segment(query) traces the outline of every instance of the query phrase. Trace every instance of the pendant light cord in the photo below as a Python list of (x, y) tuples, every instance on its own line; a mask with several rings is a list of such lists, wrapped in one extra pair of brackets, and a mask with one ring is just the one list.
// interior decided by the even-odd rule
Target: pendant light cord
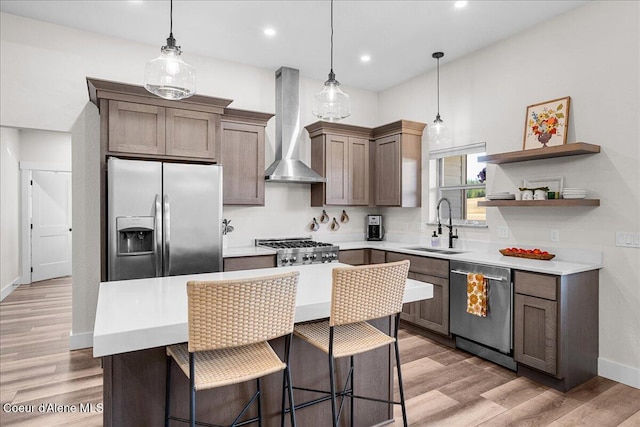
[(173, 0), (170, 0), (170, 37), (173, 38), (172, 30), (173, 18)]
[(330, 19), (331, 27), (331, 47), (330, 51), (331, 55), (330, 64), (330, 70), (333, 75), (333, 37), (334, 33), (333, 24), (333, 0), (331, 0), (331, 21)]
[(438, 118), (440, 116), (439, 113), (439, 58), (437, 58), (437, 114)]

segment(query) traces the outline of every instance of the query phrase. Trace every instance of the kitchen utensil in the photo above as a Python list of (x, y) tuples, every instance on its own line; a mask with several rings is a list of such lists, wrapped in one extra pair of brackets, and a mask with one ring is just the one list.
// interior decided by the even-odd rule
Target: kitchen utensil
[(350, 219), (345, 210), (343, 210), (342, 213), (341, 217), (340, 222), (344, 223), (348, 223)]
[(312, 222), (309, 226), (309, 227), (311, 231), (318, 231), (319, 229), (319, 225), (315, 217), (314, 217)]
[(534, 200), (545, 200), (547, 195), (547, 191), (543, 189), (536, 189), (534, 193)]
[(516, 194), (508, 193), (494, 193), (496, 194), (491, 194), (487, 195), (487, 199), (490, 200), (514, 200), (516, 196), (514, 195)]
[(533, 191), (528, 189), (523, 191), (522, 190), (522, 195), (521, 199), (524, 200), (533, 200)]
[(335, 217), (334, 217), (332, 222), (330, 226), (331, 230), (335, 231), (339, 230), (340, 226), (338, 222)]
[(325, 209), (324, 211), (323, 209), (322, 214), (320, 217), (320, 222), (323, 223), (328, 223), (329, 221), (329, 217)]

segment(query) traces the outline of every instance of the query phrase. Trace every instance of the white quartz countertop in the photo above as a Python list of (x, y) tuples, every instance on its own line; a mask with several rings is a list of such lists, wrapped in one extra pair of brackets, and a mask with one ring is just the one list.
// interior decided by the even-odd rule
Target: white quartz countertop
[[(93, 349), (94, 357), (98, 357), (163, 346), (188, 341), (188, 324), (186, 283), (190, 280), (224, 280), (273, 275), (298, 270), (300, 274), (296, 302), (295, 323), (329, 317), (332, 279), (331, 270), (336, 267), (349, 267), (345, 264), (334, 263), (237, 271), (106, 282), (100, 284), (93, 338)], [(433, 298), (433, 285), (408, 278), (403, 302), (410, 302)]]
[(252, 246), (244, 246), (246, 247), (241, 247), (223, 248), (223, 258), (243, 257), (248, 256), (273, 255), (277, 253), (275, 249), (271, 249), (262, 247)]
[(585, 262), (567, 261), (559, 260), (555, 258), (551, 260), (536, 260), (504, 256), (494, 249), (476, 250), (452, 249), (458, 253), (452, 254), (447, 254), (410, 249), (421, 247), (427, 248), (430, 246), (422, 244), (380, 241), (353, 241), (337, 243), (341, 250), (359, 249), (368, 248), (404, 253), (421, 256), (468, 262), (504, 267), (521, 270), (558, 275), (567, 275), (602, 268), (602, 263), (594, 260), (585, 260)]

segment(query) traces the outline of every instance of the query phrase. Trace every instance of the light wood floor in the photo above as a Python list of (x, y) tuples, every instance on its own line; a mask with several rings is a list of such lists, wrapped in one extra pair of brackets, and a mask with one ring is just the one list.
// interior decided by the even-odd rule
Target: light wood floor
[[(464, 352), (450, 349), (406, 330), (401, 330), (400, 347), (410, 426), (640, 426), (640, 390), (599, 377), (566, 393), (561, 393), (516, 375), (512, 372)], [(99, 360), (93, 359), (91, 350), (68, 351), (71, 322), (71, 291), (70, 278), (62, 278), (19, 287), (0, 304), (0, 404), (34, 405), (34, 413), (6, 413), (0, 407), (0, 426), (101, 426), (103, 417), (98, 413), (38, 413), (39, 404), (73, 405), (78, 412), (80, 404), (97, 404), (102, 402), (102, 373)], [(395, 419), (402, 420), (398, 411)]]

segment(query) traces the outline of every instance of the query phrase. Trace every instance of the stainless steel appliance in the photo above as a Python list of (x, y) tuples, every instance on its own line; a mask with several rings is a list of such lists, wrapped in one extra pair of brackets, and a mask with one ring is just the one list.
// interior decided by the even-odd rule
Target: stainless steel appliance
[(119, 159), (110, 157), (107, 164), (108, 184), (108, 281), (222, 271), (222, 239), (221, 234), (222, 200), (222, 167), (217, 165), (207, 165), (168, 163)]
[[(511, 279), (511, 270), (507, 268), (490, 266), (457, 261), (450, 261), (450, 329), (455, 338), (457, 347), (492, 361), (513, 370), (517, 369), (513, 358), (513, 285)], [(487, 303), (487, 317), (481, 317), (467, 313), (467, 278), (469, 273), (478, 273), (483, 274), (488, 286)]]
[(366, 240), (375, 241), (379, 241), (383, 239), (384, 235), (384, 229), (382, 223), (382, 215), (367, 215), (367, 219), (366, 222), (367, 226), (366, 231)]
[(321, 176), (302, 162), (299, 158), (299, 148), (302, 142), (300, 132), (302, 128), (300, 124), (299, 93), (299, 70), (282, 66), (275, 72), (276, 80), (275, 151), (275, 160), (265, 171), (265, 182), (306, 183), (317, 183), (326, 182), (326, 178)]
[(325, 243), (311, 240), (311, 237), (304, 238), (268, 239), (255, 239), (256, 246), (269, 248), (277, 250), (277, 266), (289, 266), (330, 262), (338, 260), (339, 247), (330, 243)]

